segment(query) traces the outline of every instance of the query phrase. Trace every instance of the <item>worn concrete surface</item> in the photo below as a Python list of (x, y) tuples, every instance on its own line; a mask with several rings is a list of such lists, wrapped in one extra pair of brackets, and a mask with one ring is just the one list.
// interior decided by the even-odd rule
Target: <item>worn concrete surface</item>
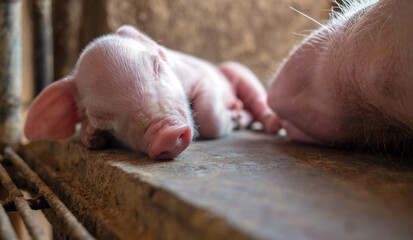
[(333, 149), (290, 143), (285, 138), (240, 130), (231, 136), (213, 141), (198, 141), (173, 161), (160, 162), (154, 161), (143, 155), (124, 149), (114, 148), (97, 151), (86, 150), (77, 139), (58, 142), (33, 142), (22, 149), (23, 154), (28, 161), (75, 212), (93, 234), (101, 239), (267, 239), (411, 239), (413, 234), (413, 162), (411, 158), (390, 158), (386, 155)]

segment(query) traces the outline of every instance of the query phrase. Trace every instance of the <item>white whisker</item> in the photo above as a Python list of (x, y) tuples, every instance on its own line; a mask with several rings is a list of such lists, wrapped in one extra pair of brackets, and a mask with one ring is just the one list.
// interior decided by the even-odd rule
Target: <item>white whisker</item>
[(296, 12), (302, 15), (315, 23), (324, 28), (326, 27), (318, 21), (311, 17), (298, 10), (291, 6), (290, 5), (290, 9), (291, 9)]
[(311, 30), (313, 29), (309, 29), (307, 30), (303, 30), (299, 32), (304, 32), (302, 33), (307, 32), (308, 32), (312, 33), (317, 30), (319, 29), (315, 29)]
[(310, 35), (303, 34), (295, 32), (292, 32), (292, 34), (299, 36), (305, 37), (309, 37)]

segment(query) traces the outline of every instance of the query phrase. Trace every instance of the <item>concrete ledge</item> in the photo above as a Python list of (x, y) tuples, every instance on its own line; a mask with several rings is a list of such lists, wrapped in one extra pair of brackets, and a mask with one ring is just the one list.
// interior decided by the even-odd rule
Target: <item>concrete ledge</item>
[(298, 239), (409, 239), (413, 234), (413, 159), (399, 160), (373, 154), (315, 147), (291, 143), (280, 137), (245, 131), (240, 131), (229, 137), (212, 141), (200, 141), (193, 144), (179, 157), (173, 161), (155, 162), (143, 155), (124, 149), (108, 149), (100, 151), (89, 151), (75, 139), (58, 142), (33, 142), (23, 147), (20, 152), (27, 161), (52, 188), (95, 236), (100, 239)]

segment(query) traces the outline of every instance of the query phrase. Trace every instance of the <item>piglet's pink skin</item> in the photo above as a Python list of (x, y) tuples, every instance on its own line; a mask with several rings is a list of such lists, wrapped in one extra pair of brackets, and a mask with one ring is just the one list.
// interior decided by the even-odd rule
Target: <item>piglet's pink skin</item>
[[(253, 73), (239, 63), (225, 63), (217, 67), (205, 61), (160, 46), (133, 27), (123, 25), (115, 34), (102, 37), (89, 44), (80, 56), (73, 75), (49, 85), (34, 101), (29, 112), (25, 128), (25, 136), (30, 139), (62, 139), (74, 135), (76, 123), (81, 122), (81, 134), (83, 143), (90, 148), (103, 148), (110, 138), (114, 137), (136, 150), (144, 152), (154, 159), (170, 159), (177, 156), (188, 147), (195, 134), (194, 125), (196, 124), (201, 138), (215, 138), (223, 136), (240, 127), (248, 126), (253, 120), (262, 121), (267, 132), (277, 132), (281, 124), (267, 104), (265, 91)], [(194, 121), (191, 115), (191, 110), (194, 114)]]
[(343, 8), (344, 13), (337, 14), (331, 22), (314, 33), (293, 50), (275, 76), (269, 90), (269, 105), (282, 119), (283, 126), (293, 140), (326, 145), (347, 145), (366, 146), (390, 149), (410, 145), (413, 135), (413, 0), (388, 0), (376, 1), (372, 0), (358, 1), (345, 1)]

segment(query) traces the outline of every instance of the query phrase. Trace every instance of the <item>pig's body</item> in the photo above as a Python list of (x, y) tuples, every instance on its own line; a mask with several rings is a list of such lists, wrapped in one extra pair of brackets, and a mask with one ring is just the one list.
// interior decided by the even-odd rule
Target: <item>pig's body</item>
[(172, 50), (166, 50), (168, 59), (173, 63), (171, 68), (181, 82), (188, 99), (192, 104), (200, 136), (206, 138), (216, 138), (227, 134), (239, 127), (246, 127), (254, 120), (262, 122), (267, 133), (276, 133), (280, 127), (280, 125), (277, 118), (269, 108), (266, 102), (267, 98), (266, 92), (252, 72), (240, 64), (234, 63), (224, 63), (217, 67), (206, 61)]
[(192, 106), (198, 126), (198, 130), (201, 137), (208, 138), (215, 138), (227, 134), (237, 127), (238, 122), (233, 120), (237, 119), (237, 111), (229, 111), (238, 99), (236, 97), (229, 82), (221, 72), (213, 65), (208, 62), (202, 60), (176, 51), (166, 50), (168, 60), (172, 62), (171, 68), (180, 80), (189, 102), (191, 102)]
[(89, 44), (80, 56), (73, 75), (54, 83), (44, 90), (34, 101), (29, 112), (25, 128), (25, 134), (30, 139), (60, 139), (70, 137), (75, 132), (75, 124), (82, 122), (81, 134), (83, 143), (90, 148), (101, 148), (113, 136), (125, 144), (139, 151), (148, 153), (152, 159), (169, 159), (175, 157), (188, 147), (195, 132), (191, 111), (191, 106), (200, 137), (214, 138), (226, 135), (238, 127), (247, 125), (254, 119), (263, 122), (265, 129), (269, 132), (277, 131), (279, 127), (278, 118), (269, 108), (266, 102), (266, 93), (256, 78), (247, 68), (235, 63), (225, 63), (218, 68), (205, 61), (161, 47), (132, 27), (125, 26), (118, 29), (117, 34), (102, 37)]
[(293, 50), (277, 73), (269, 89), (269, 105), (282, 119), (283, 126), (293, 140), (328, 145), (355, 145), (391, 148), (411, 144), (413, 132), (413, 0), (385, 0), (379, 1), (345, 1), (344, 13), (336, 15), (330, 23), (314, 33)]

